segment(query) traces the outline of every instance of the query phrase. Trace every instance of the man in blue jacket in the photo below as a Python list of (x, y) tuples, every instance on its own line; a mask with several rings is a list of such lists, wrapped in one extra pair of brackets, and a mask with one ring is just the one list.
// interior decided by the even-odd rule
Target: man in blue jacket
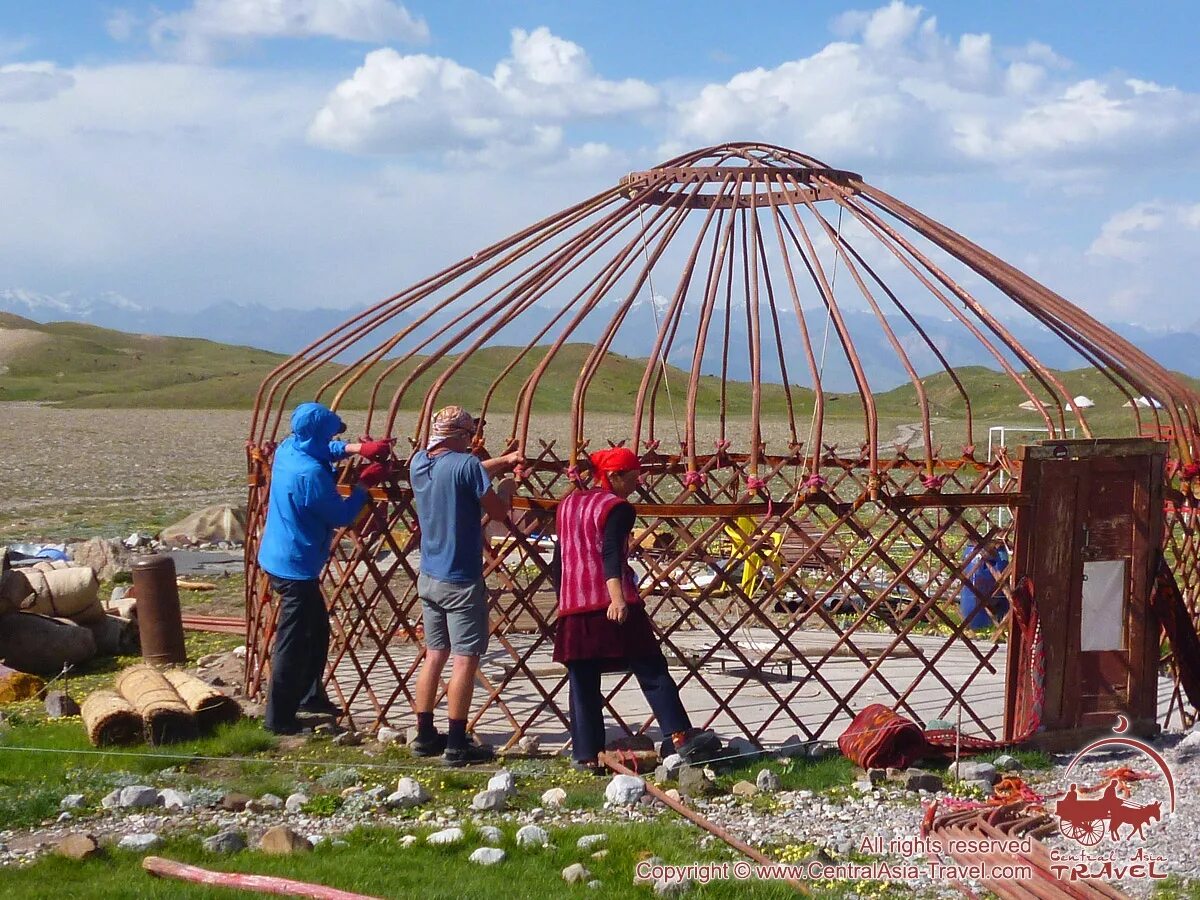
[(347, 428), (341, 418), (320, 403), (300, 403), (291, 416), (292, 433), (275, 451), (266, 519), (258, 559), (280, 601), (264, 727), (279, 735), (299, 732), (298, 711), (338, 715), (340, 711), (329, 699), (322, 685), (330, 635), (328, 610), (318, 580), (329, 557), (334, 530), (352, 524), (368, 500), (367, 489), (384, 480), (389, 467), (378, 460), (363, 468), (349, 497), (342, 499), (336, 488), (333, 463), (352, 453), (382, 461), (390, 455), (391, 441), (369, 441), (361, 444), (332, 440)]

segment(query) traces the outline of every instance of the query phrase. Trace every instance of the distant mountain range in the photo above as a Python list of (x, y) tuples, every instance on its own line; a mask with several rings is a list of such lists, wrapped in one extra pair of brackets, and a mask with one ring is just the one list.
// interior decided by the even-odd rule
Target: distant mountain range
[[(0, 290), (0, 309), (38, 322), (73, 321), (129, 332), (197, 338), (292, 354), (350, 317), (355, 310), (340, 308), (274, 309), (260, 305), (220, 302), (194, 311), (145, 306), (113, 293), (86, 297), (69, 294), (49, 295), (13, 289)], [(872, 390), (887, 390), (909, 381), (906, 373), (874, 314), (866, 310), (843, 310), (847, 328)], [(1118, 323), (1110, 325), (1169, 369), (1200, 377), (1200, 334), (1195, 331), (1155, 332), (1134, 325)], [(928, 336), (952, 367), (981, 366), (998, 369), (995, 359), (954, 321), (925, 317), (920, 321)], [(1041, 362), (1054, 369), (1074, 369), (1087, 364), (1058, 338), (1036, 322), (1004, 323)], [(632, 309), (613, 346), (614, 353), (641, 359), (652, 354), (656, 330), (654, 311), (643, 301)], [(518, 345), (527, 341), (550, 321), (558, 310), (536, 304), (520, 316), (520, 323), (503, 328), (489, 343), (493, 345)], [(830, 327), (822, 380), (828, 391), (853, 390), (855, 381), (835, 330)], [(941, 363), (906, 321), (891, 316), (889, 322), (921, 376), (941, 371)], [(782, 324), (789, 381), (808, 385), (810, 379), (794, 319), (790, 316)], [(698, 321), (695, 309), (685, 310), (678, 337), (667, 361), (685, 370), (691, 368), (692, 340)], [(782, 381), (768, 317), (763, 316), (764, 381)], [(589, 317), (570, 341), (592, 343), (599, 341), (608, 317), (600, 314)], [(812, 340), (819, 358), (826, 326), (824, 310), (806, 310)], [(749, 352), (728, 353), (728, 378), (749, 381)], [(745, 315), (731, 317), (728, 342), (734, 350), (748, 347)], [(414, 331), (413, 340), (424, 338), (449, 319), (448, 314), (435, 318)], [(722, 361), (712, 352), (712, 339), (702, 369), (705, 374), (720, 374)], [(400, 316), (389, 327), (394, 331), (412, 319)], [(724, 328), (723, 320), (712, 327)]]

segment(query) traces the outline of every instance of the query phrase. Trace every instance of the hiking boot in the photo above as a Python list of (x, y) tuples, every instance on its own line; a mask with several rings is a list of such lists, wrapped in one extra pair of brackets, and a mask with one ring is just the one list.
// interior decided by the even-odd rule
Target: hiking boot
[(446, 735), (435, 731), (432, 736), (425, 737), (419, 736), (408, 745), (414, 756), (423, 757), (429, 757), (442, 754), (446, 748)]
[(446, 748), (443, 758), (445, 765), (454, 768), (492, 761), (496, 755), (490, 746), (468, 743), (464, 748)]
[(694, 764), (710, 760), (718, 756), (721, 750), (720, 738), (713, 732), (705, 730), (703, 731), (694, 731), (681, 746), (675, 748), (674, 752), (679, 755), (685, 764)]

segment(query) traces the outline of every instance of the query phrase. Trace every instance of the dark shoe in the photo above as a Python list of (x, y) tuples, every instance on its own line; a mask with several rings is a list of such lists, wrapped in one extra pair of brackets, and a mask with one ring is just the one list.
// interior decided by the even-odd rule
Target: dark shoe
[(571, 762), (571, 768), (575, 771), (601, 777), (607, 773), (607, 769), (597, 761), (582, 761), (573, 759)]
[(462, 748), (446, 748), (443, 758), (445, 765), (456, 768), (491, 761), (496, 757), (491, 747), (484, 745), (468, 744)]
[(302, 735), (312, 735), (312, 729), (303, 726), (298, 722), (293, 722), (280, 725), (264, 725), (265, 730), (273, 734), (281, 736)]
[(436, 732), (430, 737), (418, 737), (408, 745), (413, 755), (420, 757), (428, 757), (442, 754), (446, 748), (446, 734)]
[(710, 731), (696, 731), (680, 746), (674, 750), (686, 764), (694, 764), (710, 760), (718, 756), (721, 750), (720, 738), (714, 733)]
[(318, 715), (327, 715), (336, 718), (341, 716), (343, 712), (341, 708), (335, 705), (332, 701), (325, 699), (325, 700), (306, 703), (300, 705), (299, 710), (301, 712)]

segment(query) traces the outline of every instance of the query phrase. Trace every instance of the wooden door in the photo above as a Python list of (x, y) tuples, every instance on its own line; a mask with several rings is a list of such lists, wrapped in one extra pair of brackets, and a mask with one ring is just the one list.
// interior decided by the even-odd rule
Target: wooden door
[[(1031, 577), (1042, 625), (1045, 654), (1045, 699), (1041, 723), (1047, 731), (1111, 725), (1117, 712), (1149, 725), (1156, 719), (1158, 628), (1149, 615), (1148, 601), (1162, 528), (1162, 484), (1165, 444), (1150, 439), (1045, 442), (1022, 449), (1021, 491), (1029, 500), (1017, 511), (1014, 553), (1015, 572)], [(1010, 645), (1010, 672), (1017, 664), (1014, 641)], [(1014, 680), (1010, 674), (1010, 697)]]

